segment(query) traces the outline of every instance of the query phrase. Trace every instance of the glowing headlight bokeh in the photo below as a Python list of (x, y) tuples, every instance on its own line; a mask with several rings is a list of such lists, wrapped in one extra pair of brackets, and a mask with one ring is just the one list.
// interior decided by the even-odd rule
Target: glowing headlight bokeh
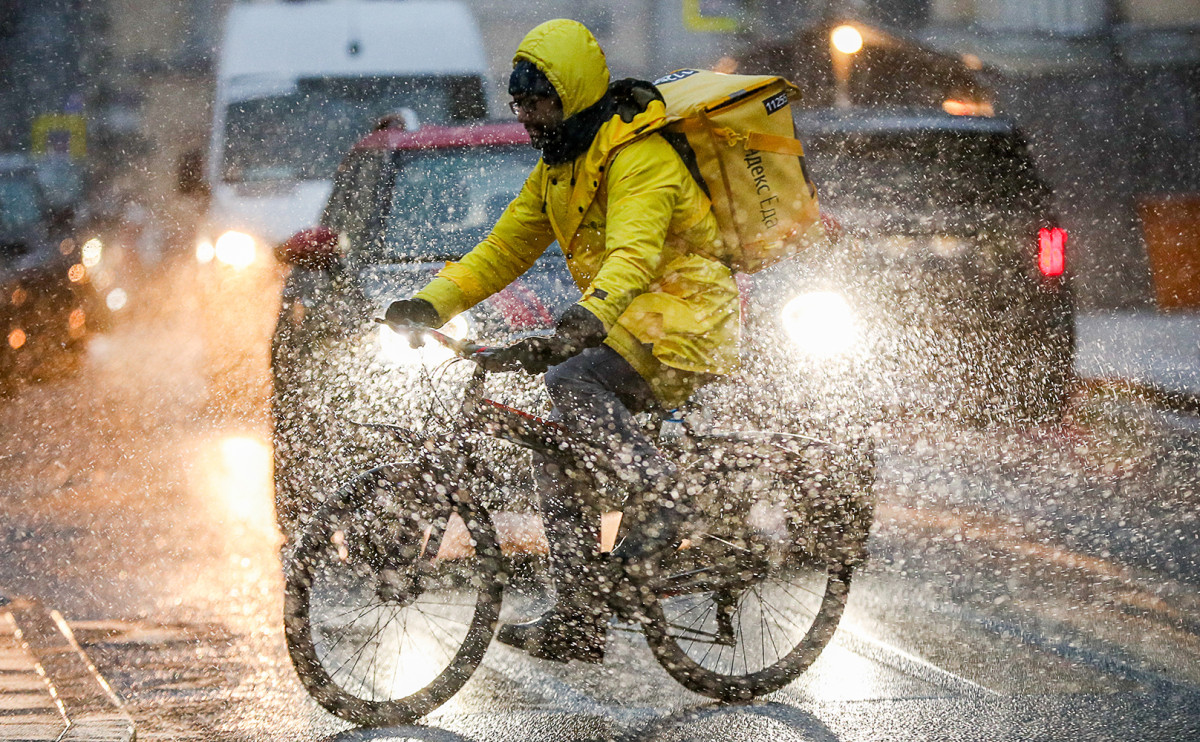
[[(412, 348), (408, 336), (394, 331), (386, 325), (379, 325), (378, 335), (379, 339), (380, 357), (389, 364), (397, 366), (436, 365), (453, 357), (453, 352), (434, 341), (429, 339), (421, 348)], [(441, 332), (457, 340), (466, 339), (472, 327), (466, 314), (462, 314), (453, 318), (440, 329)]]
[(832, 30), (831, 39), (835, 49), (845, 54), (855, 54), (861, 50), (863, 46), (863, 38), (860, 32), (852, 26), (848, 25), (842, 25)]
[(121, 288), (115, 288), (107, 294), (105, 301), (107, 307), (112, 311), (118, 311), (122, 309), (126, 306), (128, 299), (126, 291)]
[(256, 255), (256, 247), (254, 239), (250, 235), (232, 230), (220, 235), (214, 247), (215, 256), (219, 261), (237, 269), (242, 269), (254, 262)]
[(855, 348), (859, 340), (859, 332), (852, 308), (841, 295), (833, 292), (809, 292), (797, 296), (789, 301), (782, 310), (782, 320), (784, 328), (792, 342), (806, 355), (816, 359), (829, 359), (845, 355)]
[(93, 238), (86, 241), (81, 248), (81, 262), (86, 268), (90, 268), (94, 267), (100, 263), (103, 252), (103, 243), (97, 238)]
[(215, 256), (215, 249), (213, 243), (209, 240), (205, 239), (198, 242), (196, 246), (196, 258), (199, 263), (204, 264), (211, 262)]

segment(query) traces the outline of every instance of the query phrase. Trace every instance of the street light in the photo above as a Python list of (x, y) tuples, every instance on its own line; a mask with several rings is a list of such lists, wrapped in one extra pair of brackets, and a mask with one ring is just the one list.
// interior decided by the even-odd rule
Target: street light
[(835, 81), (835, 106), (842, 108), (850, 107), (851, 103), (849, 92), (850, 71), (853, 58), (863, 47), (863, 37), (857, 28), (848, 24), (843, 24), (833, 29), (830, 36), (831, 50), (831, 56)]

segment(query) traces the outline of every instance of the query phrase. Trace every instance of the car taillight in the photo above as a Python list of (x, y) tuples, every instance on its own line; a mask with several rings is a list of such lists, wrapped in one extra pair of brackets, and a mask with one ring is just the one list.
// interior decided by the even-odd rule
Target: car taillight
[(1040, 228), (1038, 235), (1038, 267), (1044, 277), (1054, 277), (1061, 276), (1065, 269), (1065, 249), (1067, 234), (1063, 228)]

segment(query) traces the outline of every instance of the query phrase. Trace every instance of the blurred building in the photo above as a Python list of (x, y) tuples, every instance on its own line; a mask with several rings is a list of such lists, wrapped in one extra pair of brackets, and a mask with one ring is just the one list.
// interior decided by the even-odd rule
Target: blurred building
[[(880, 91), (935, 107), (942, 82), (966, 100), (988, 102), (998, 114), (1014, 117), (1029, 134), (1044, 175), (1054, 183), (1073, 244), (1081, 300), (1096, 307), (1148, 303), (1155, 289), (1147, 253), (1156, 254), (1156, 239), (1195, 212), (1200, 185), (1200, 23), (1200, 0), (682, 0), (540, 0), (528, 3), (465, 0), (479, 20), (492, 73), (491, 111), (503, 117), (507, 74), (516, 44), (531, 27), (552, 17), (572, 17), (590, 26), (604, 47), (614, 75), (650, 78), (683, 66), (732, 68), (757, 56), (765, 69), (795, 76), (812, 104), (833, 103), (837, 90), (831, 69), (808, 63), (788, 69), (779, 50), (823, 50), (830, 21), (854, 18), (871, 32), (848, 89), (860, 101)], [(72, 122), (86, 126), (88, 162), (97, 182), (96, 209), (135, 227), (146, 245), (182, 244), (199, 204), (176, 193), (181, 164), (197, 162), (208, 143), (215, 53), (229, 0), (0, 0), (0, 149), (29, 149), (38, 117), (52, 130), (46, 146), (69, 149)], [(1186, 257), (1188, 247), (1172, 243), (1165, 252)]]
[(89, 74), (98, 62), (87, 41), (94, 31), (96, 17), (84, 0), (0, 0), (0, 151), (33, 154), (50, 205), (62, 221), (70, 222), (78, 213), (85, 193), (89, 160), (86, 106)]
[(214, 60), (213, 51), (219, 39), (222, 17), (229, 0), (90, 0), (100, 9), (102, 34), (93, 42), (103, 50), (103, 62), (94, 76), (92, 105), (104, 179), (95, 200), (99, 209), (114, 212), (104, 215), (121, 223), (150, 263), (163, 253), (189, 246), (195, 221), (203, 206), (195, 198), (181, 198), (176, 191), (181, 164), (205, 151), (209, 139)]
[[(1180, 289), (1163, 290), (1164, 283), (1179, 282), (1179, 261), (1191, 261), (1193, 295), (1200, 283), (1200, 245), (1184, 243), (1197, 233), (1194, 214), (1200, 213), (1200, 47), (1200, 0), (813, 0), (802, 5), (781, 0), (746, 0), (739, 56), (760, 61), (794, 59), (826, 44), (814, 28), (826, 33), (832, 20), (857, 19), (895, 47), (900, 41), (909, 46), (901, 64), (883, 48), (866, 48), (855, 66), (858, 101), (876, 104), (900, 93), (938, 65), (935, 54), (977, 72), (975, 78), (990, 90), (995, 113), (1016, 119), (1029, 136), (1043, 174), (1053, 183), (1074, 247), (1078, 294), (1085, 307), (1143, 305), (1156, 298), (1160, 306), (1173, 306)], [(798, 64), (789, 72), (807, 80), (812, 99), (829, 100), (832, 78)], [(957, 73), (952, 63), (944, 74), (948, 87)]]
[[(1158, 291), (1175, 270), (1161, 264), (1164, 245), (1154, 236), (1153, 215), (1184, 194), (1200, 195), (1200, 51), (1200, 0), (1032, 0), (971, 3), (961, 0), (939, 0), (931, 4), (929, 21), (920, 34), (933, 46), (976, 55), (992, 74), (1002, 109), (1020, 121), (1031, 134), (1046, 175), (1054, 182), (1081, 249), (1078, 255), (1083, 297), (1104, 305), (1141, 303), (1157, 295), (1160, 305), (1171, 306), (1172, 300)], [(1200, 245), (1192, 248), (1200, 260)]]
[(0, 0), (0, 148), (23, 152), (68, 154), (88, 176), (87, 229), (109, 227), (124, 234), (150, 262), (189, 229), (195, 205), (174, 197), (174, 181), (180, 156), (207, 143), (211, 90), (211, 52), (219, 32), (221, 0)]
[[(27, 151), (32, 149), (35, 123), (56, 116), (66, 135), (66, 116), (81, 114), (87, 90), (87, 74), (96, 62), (85, 40), (93, 33), (96, 19), (82, 0), (0, 0), (0, 144), (0, 150)], [(45, 146), (67, 150), (72, 142), (61, 140), (56, 128)]]

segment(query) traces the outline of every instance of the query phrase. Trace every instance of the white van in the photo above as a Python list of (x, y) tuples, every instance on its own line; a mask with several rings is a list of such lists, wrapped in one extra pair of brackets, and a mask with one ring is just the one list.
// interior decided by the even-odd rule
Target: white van
[(211, 198), (197, 237), (196, 286), (205, 354), (204, 365), (212, 389), (222, 393), (265, 395), (269, 342), (279, 306), (280, 269), (272, 257), (273, 248), (301, 229), (315, 225), (332, 188), (332, 176), (345, 153), (385, 115), (404, 121), (406, 125), (462, 123), (486, 117), (486, 57), (477, 24), (463, 3), (434, 0), (312, 0), (308, 2), (259, 2), (234, 5), (228, 15), (219, 56), (212, 140), (204, 174)]
[[(197, 254), (201, 261), (224, 255), (248, 257), (249, 237), (263, 253), (301, 229), (315, 224), (331, 189), (333, 172), (349, 147), (386, 115), (403, 113), (410, 126), (413, 118), (422, 123), (459, 123), (487, 115), (485, 84), (487, 72), (483, 44), (473, 16), (462, 3), (434, 0), (315, 0), (308, 2), (234, 4), (227, 18), (219, 58), (212, 138), (206, 173), (211, 199)], [(241, 249), (221, 252), (220, 238), (232, 230)]]

